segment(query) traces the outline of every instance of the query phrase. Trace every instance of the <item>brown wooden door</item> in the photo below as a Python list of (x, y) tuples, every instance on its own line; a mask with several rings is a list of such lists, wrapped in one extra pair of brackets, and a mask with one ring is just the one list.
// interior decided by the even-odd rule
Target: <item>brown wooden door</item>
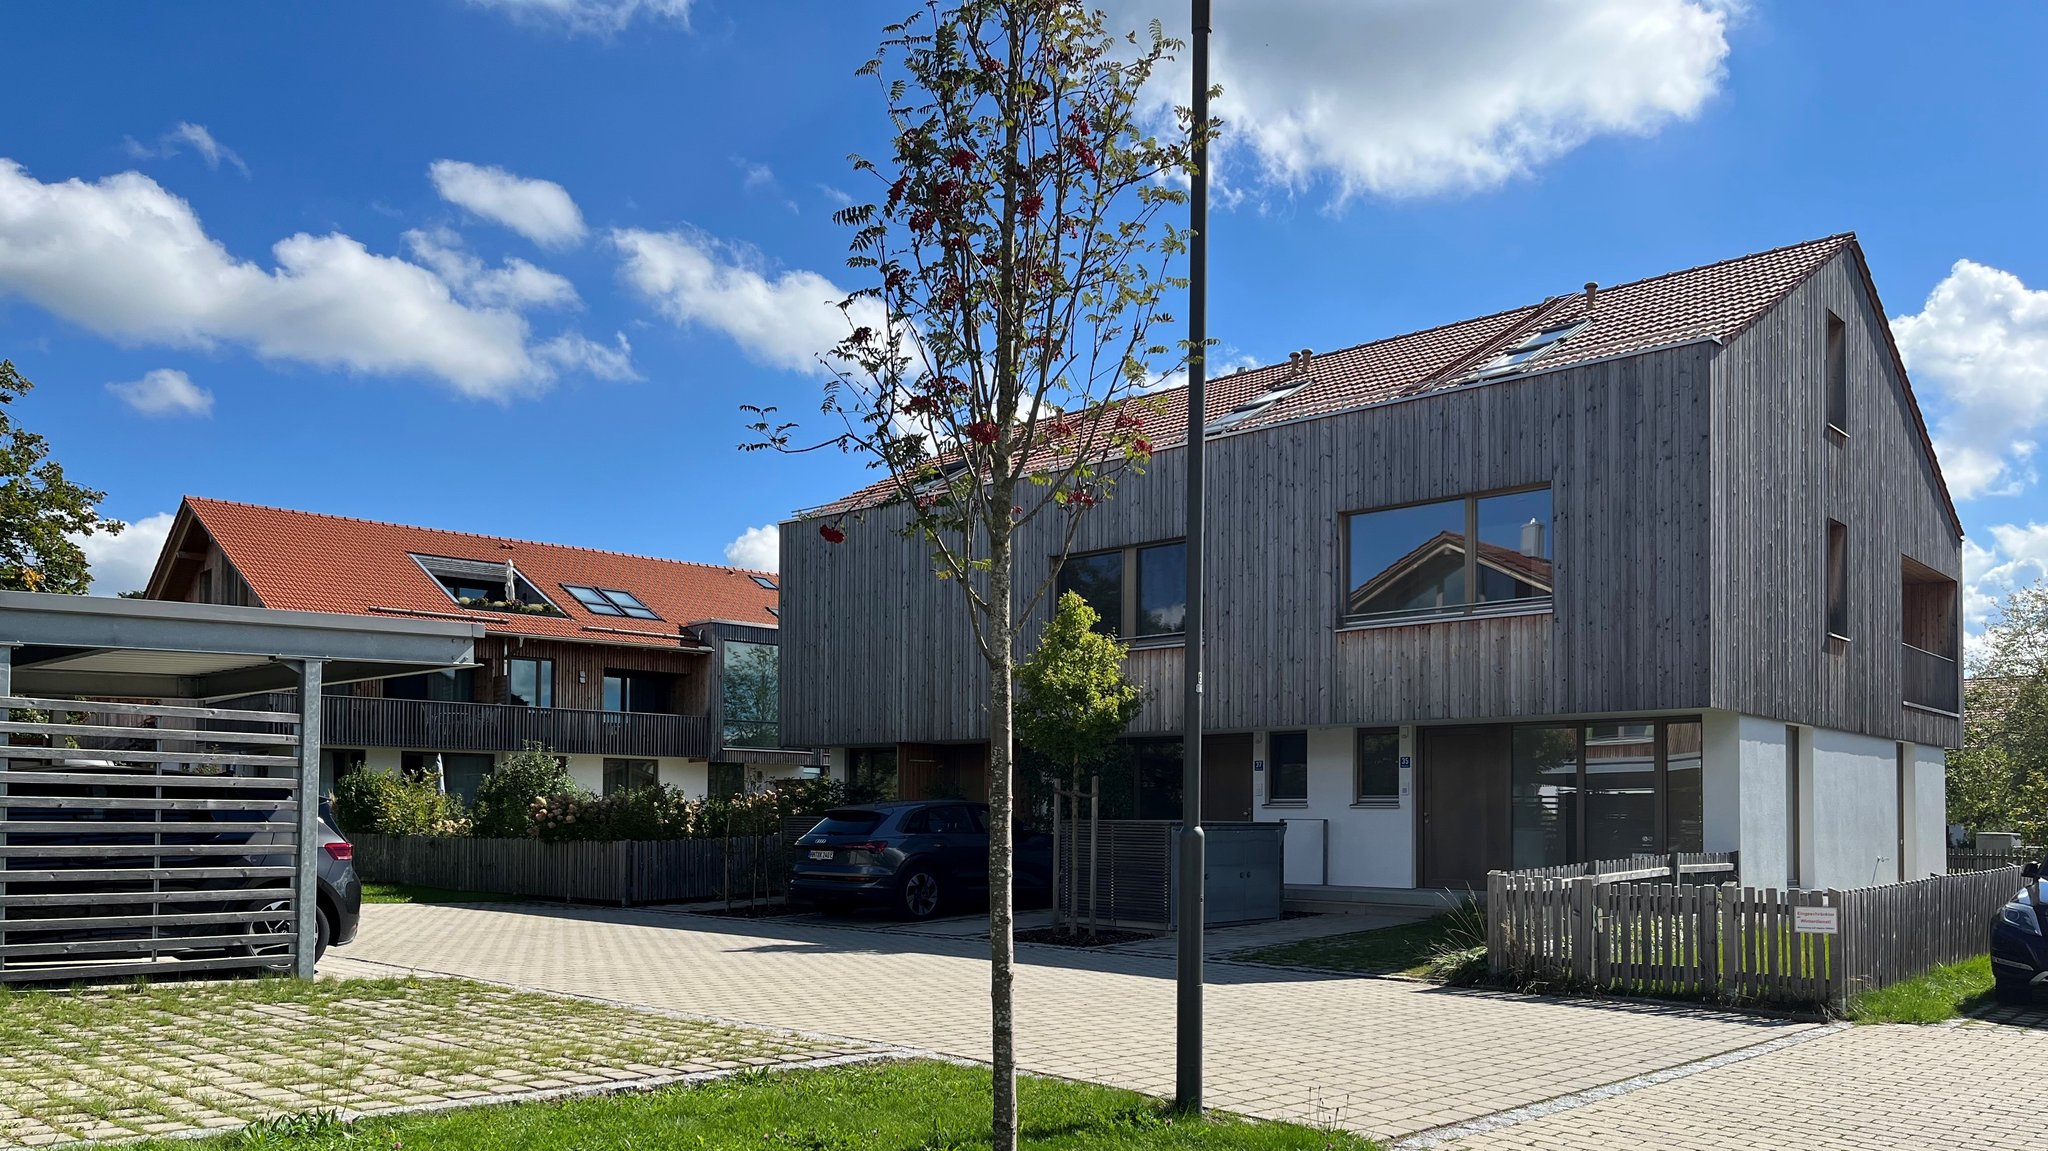
[(1421, 728), (1418, 771), (1420, 778), (1420, 886), (1484, 889), (1487, 870), (1510, 867), (1509, 801), (1511, 744), (1509, 727)]
[(1210, 734), (1203, 737), (1203, 773), (1202, 816), (1204, 822), (1251, 821), (1253, 800), (1252, 760), (1253, 740), (1249, 733), (1234, 734)]

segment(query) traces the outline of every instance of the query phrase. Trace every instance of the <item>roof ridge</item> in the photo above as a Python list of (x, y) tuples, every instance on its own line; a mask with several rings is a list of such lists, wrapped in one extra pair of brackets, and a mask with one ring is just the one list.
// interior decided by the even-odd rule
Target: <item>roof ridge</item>
[(697, 568), (743, 575), (774, 576), (778, 573), (763, 569), (752, 569), (729, 564), (717, 564), (577, 545), (434, 527), (309, 510), (187, 494), (182, 499), (196, 506), (206, 504), (328, 519), (342, 522), (528, 545)]
[(1613, 285), (1602, 285), (1599, 290), (1603, 293), (1656, 282), (1662, 280), (1774, 255), (1798, 249), (1832, 244), (1838, 248), (1857, 239), (1853, 230), (1783, 245), (1661, 273)]

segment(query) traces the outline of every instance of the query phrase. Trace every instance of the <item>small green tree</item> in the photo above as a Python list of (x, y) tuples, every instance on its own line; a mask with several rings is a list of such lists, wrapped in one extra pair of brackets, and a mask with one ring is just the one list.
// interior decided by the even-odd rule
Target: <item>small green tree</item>
[(1974, 650), (1965, 697), (1965, 748), (1948, 755), (1946, 775), (1948, 819), (1975, 831), (2016, 831), (2028, 845), (2048, 844), (2048, 582), (2040, 582), (2014, 592)]
[(510, 755), (480, 782), (472, 809), (475, 836), (486, 838), (526, 838), (531, 832), (535, 799), (581, 793), (567, 769), (549, 749), (539, 743), (530, 743), (524, 750)]
[(34, 385), (20, 375), (11, 361), (0, 359), (0, 589), (85, 594), (90, 584), (88, 560), (73, 537), (100, 533), (116, 536), (125, 526), (122, 522), (99, 515), (97, 509), (106, 494), (69, 482), (60, 463), (50, 458), (45, 438), (15, 426), (3, 406), (28, 393)]
[[(1061, 596), (1037, 649), (1019, 665), (1015, 722), (1020, 741), (1068, 769), (1068, 789), (1079, 792), (1083, 766), (1104, 754), (1142, 710), (1146, 691), (1123, 671), (1128, 648), (1116, 638), (1096, 630), (1100, 616), (1080, 595), (1069, 591)], [(1078, 919), (1079, 899), (1070, 900), (1070, 912)]]

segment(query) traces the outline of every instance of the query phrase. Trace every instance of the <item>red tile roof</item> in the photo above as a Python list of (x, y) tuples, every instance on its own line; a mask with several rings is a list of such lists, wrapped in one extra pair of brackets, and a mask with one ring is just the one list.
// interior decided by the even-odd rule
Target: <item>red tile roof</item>
[[(761, 586), (749, 570), (229, 502), (187, 496), (179, 516), (192, 515), (216, 541), (265, 607), (377, 615), (420, 613), (451, 614), (486, 624), (490, 632), (555, 638), (676, 646), (680, 626), (715, 619), (774, 627), (778, 592)], [(463, 609), (411, 558), (414, 554), (499, 563), (509, 558), (521, 574), (568, 614), (564, 617)], [(564, 589), (565, 584), (621, 589), (635, 596), (661, 617), (660, 621), (592, 614)], [(166, 548), (176, 547), (180, 533), (174, 529)]]
[[(1812, 274), (1846, 250), (1855, 255), (1857, 268), (1868, 275), (1853, 233), (1844, 233), (1599, 289), (1591, 308), (1580, 291), (1517, 308), (1315, 355), (1308, 360), (1259, 367), (1209, 381), (1204, 416), (1211, 423), (1245, 401), (1306, 375), (1306, 385), (1214, 435), (1227, 435), (1289, 421), (1350, 410), (1469, 383), (1468, 373), (1505, 347), (1540, 328), (1585, 322), (1522, 372), (1482, 382), (1486, 385), (1511, 381), (1528, 374), (1705, 339), (1727, 342), (1740, 334)], [(1159, 450), (1180, 445), (1185, 439), (1187, 388), (1179, 387), (1153, 395), (1140, 432)], [(886, 479), (802, 516), (836, 515), (883, 500), (893, 488)]]

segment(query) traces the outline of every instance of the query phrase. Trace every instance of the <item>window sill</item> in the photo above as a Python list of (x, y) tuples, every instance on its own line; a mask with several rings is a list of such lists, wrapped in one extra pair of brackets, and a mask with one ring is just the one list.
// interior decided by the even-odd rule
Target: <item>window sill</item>
[(1826, 433), (1831, 440), (1840, 443), (1846, 443), (1850, 438), (1850, 434), (1840, 426), (1831, 422), (1826, 425)]
[(1269, 800), (1262, 803), (1262, 808), (1277, 809), (1306, 809), (1309, 805), (1307, 800), (1284, 800)]
[(1554, 603), (1547, 601), (1537, 605), (1523, 607), (1453, 613), (1394, 617), (1383, 619), (1349, 620), (1341, 621), (1337, 630), (1339, 634), (1392, 628), (1467, 623), (1485, 620), (1554, 614)]
[(1402, 802), (1397, 798), (1389, 798), (1387, 799), (1372, 799), (1355, 801), (1350, 805), (1353, 809), (1362, 810), (1399, 810)]
[(1170, 635), (1150, 636), (1133, 639), (1126, 642), (1126, 647), (1134, 651), (1183, 647), (1185, 643), (1185, 633), (1176, 633)]
[(1853, 642), (1850, 637), (1830, 631), (1827, 635), (1827, 639), (1830, 644), (1838, 644), (1847, 645)]

